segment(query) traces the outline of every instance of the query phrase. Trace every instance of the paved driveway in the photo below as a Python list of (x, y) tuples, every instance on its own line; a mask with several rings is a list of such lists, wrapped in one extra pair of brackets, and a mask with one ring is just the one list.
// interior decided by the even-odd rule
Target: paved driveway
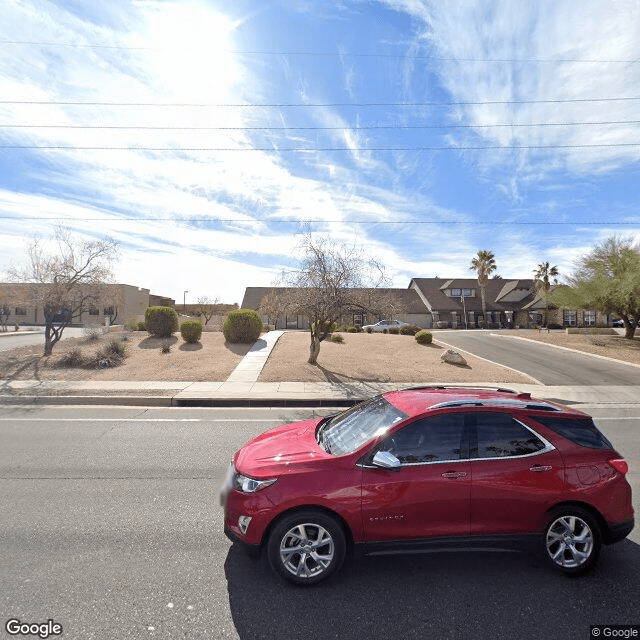
[(467, 351), (475, 355), (512, 368), (529, 375), (545, 385), (640, 385), (640, 368), (557, 348), (540, 343), (536, 343), (509, 337), (508, 332), (497, 334), (491, 331), (439, 331), (434, 333), (434, 340), (442, 344), (447, 344), (455, 348)]
[[(10, 332), (6, 335), (0, 335), (0, 351), (4, 351), (20, 347), (44, 344), (44, 327), (40, 331), (33, 333)], [(69, 327), (63, 331), (63, 339), (78, 337), (82, 336), (84, 329), (80, 328)]]

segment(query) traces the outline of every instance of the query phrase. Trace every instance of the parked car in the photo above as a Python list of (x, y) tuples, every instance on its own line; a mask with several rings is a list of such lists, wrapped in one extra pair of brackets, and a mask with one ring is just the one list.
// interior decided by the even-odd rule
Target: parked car
[(612, 325), (610, 326), (620, 328), (624, 327), (624, 323), (622, 319), (615, 319), (613, 320), (612, 321)]
[(602, 545), (624, 539), (634, 527), (631, 488), (625, 477), (629, 466), (587, 415), (576, 410), (503, 389), (428, 387), (383, 393), (329, 418), (316, 418), (277, 427), (250, 441), (235, 454), (221, 495), (225, 533), (231, 540), (256, 550), (264, 549), (275, 573), (297, 584), (315, 584), (339, 570), (348, 550), (379, 553), (447, 546), (518, 545), (533, 539), (553, 567), (569, 574), (584, 574), (594, 565)]
[(366, 325), (361, 328), (366, 332), (369, 328), (374, 332), (382, 332), (390, 329), (395, 328), (399, 329), (404, 326), (408, 326), (408, 323), (398, 320), (383, 320), (371, 325)]

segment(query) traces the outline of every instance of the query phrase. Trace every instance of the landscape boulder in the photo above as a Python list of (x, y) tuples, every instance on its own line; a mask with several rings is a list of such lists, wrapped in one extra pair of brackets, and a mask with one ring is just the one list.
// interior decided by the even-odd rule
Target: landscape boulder
[(451, 364), (460, 365), (467, 365), (467, 363), (463, 356), (459, 353), (451, 349), (447, 349), (441, 356), (441, 361)]

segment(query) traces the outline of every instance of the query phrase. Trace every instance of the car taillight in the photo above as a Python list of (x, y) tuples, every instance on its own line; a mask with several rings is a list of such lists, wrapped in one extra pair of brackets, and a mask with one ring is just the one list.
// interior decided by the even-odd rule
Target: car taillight
[(628, 471), (628, 466), (627, 462), (623, 459), (612, 459), (607, 462), (617, 471), (624, 476)]

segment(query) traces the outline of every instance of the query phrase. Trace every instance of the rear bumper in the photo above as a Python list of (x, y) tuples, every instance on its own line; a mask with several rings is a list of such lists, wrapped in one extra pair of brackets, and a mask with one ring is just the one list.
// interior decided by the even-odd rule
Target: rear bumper
[(603, 542), (606, 544), (612, 544), (621, 540), (628, 536), (628, 534), (634, 529), (634, 518), (630, 520), (620, 524), (609, 526), (608, 535), (604, 536)]

